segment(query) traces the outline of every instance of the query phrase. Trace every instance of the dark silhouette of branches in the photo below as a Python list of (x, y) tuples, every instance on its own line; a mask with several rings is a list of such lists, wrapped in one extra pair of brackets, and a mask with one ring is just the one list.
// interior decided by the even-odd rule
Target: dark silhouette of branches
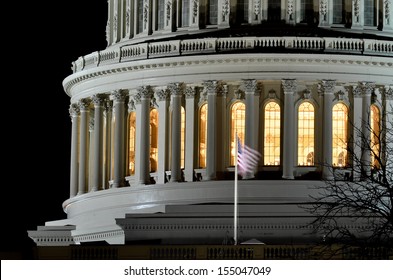
[(346, 173), (350, 172), (351, 176), (345, 178), (337, 175), (342, 169), (327, 166), (333, 175), (331, 180), (325, 180), (325, 184), (316, 187), (318, 195), (312, 196), (309, 204), (303, 207), (315, 217), (311, 223), (316, 233), (324, 237), (321, 244), (331, 250), (332, 255), (342, 253), (350, 248), (356, 247), (365, 259), (370, 257), (370, 248), (383, 248), (390, 251), (393, 247), (393, 163), (393, 125), (392, 116), (393, 108), (389, 108), (388, 117), (383, 117), (380, 126), (372, 125), (370, 120), (364, 120), (360, 127), (349, 124), (354, 131), (348, 144), (347, 153), (350, 166), (344, 167)]

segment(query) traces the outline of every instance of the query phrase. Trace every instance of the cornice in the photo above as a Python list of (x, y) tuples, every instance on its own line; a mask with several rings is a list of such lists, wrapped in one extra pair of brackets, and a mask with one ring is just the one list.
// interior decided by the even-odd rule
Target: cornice
[[(70, 96), (73, 87), (95, 79), (108, 78), (115, 75), (124, 74), (133, 74), (142, 73), (145, 71), (157, 70), (165, 71), (166, 76), (168, 74), (167, 69), (172, 68), (176, 68), (180, 77), (182, 72), (182, 68), (186, 69), (192, 67), (204, 67), (219, 66), (225, 69), (227, 67), (235, 67), (240, 64), (261, 68), (260, 72), (270, 72), (269, 68), (262, 66), (267, 65), (281, 65), (286, 66), (300, 64), (307, 65), (307, 70), (314, 66), (325, 66), (334, 69), (339, 69), (343, 66), (354, 67), (355, 70), (361, 67), (374, 67), (379, 68), (383, 67), (390, 70), (393, 66), (393, 58), (360, 56), (353, 55), (349, 56), (345, 55), (317, 54), (256, 54), (252, 55), (246, 54), (241, 55), (221, 54), (213, 54), (209, 55), (188, 57), (176, 57), (156, 59), (150, 59), (106, 65), (78, 72), (67, 77), (63, 82), (63, 86), (66, 93)], [(307, 71), (312, 72), (312, 70)]]

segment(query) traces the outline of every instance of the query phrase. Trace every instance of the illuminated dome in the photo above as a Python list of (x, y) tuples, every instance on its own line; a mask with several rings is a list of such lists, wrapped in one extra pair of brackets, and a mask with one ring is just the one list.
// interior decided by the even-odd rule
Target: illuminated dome
[(335, 176), (348, 180), (351, 176), (351, 160), (346, 153), (350, 138), (357, 137), (350, 123), (358, 125), (372, 112), (373, 121), (384, 124), (385, 116), (393, 102), (393, 21), (391, 1), (349, 0), (331, 1), (255, 0), (243, 1), (213, 0), (153, 0), (108, 0), (107, 48), (79, 57), (72, 65), (74, 73), (63, 80), (63, 87), (70, 100), (70, 114), (72, 122), (71, 151), (70, 197), (63, 204), (68, 219), (49, 222), (28, 234), (40, 246), (78, 244), (91, 241), (105, 241), (111, 244), (124, 244), (129, 242), (202, 243), (221, 244), (225, 238), (231, 238), (233, 230), (234, 176), (236, 149), (236, 133), (244, 144), (260, 152), (261, 157), (254, 178), (239, 180), (239, 238), (244, 241), (253, 238), (269, 243), (303, 243), (322, 238), (311, 234), (310, 217), (297, 205), (308, 201), (314, 187)]

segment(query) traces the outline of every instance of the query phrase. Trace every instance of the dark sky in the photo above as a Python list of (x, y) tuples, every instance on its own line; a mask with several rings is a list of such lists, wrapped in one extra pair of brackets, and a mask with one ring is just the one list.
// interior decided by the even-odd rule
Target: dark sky
[(67, 218), (62, 208), (62, 202), (69, 197), (70, 141), (71, 124), (68, 111), (70, 100), (63, 90), (62, 82), (71, 72), (71, 63), (79, 57), (106, 48), (105, 32), (107, 17), (107, 0), (84, 0), (44, 1), (21, 1), (26, 2), (8, 10), (12, 19), (4, 27), (5, 31), (2, 36), (3, 54), (3, 67), (7, 69), (6, 75), (3, 74), (3, 87), (2, 91), (3, 113), (2, 145), (3, 149), (1, 196), (1, 252), (17, 252), (25, 258), (29, 258), (33, 243), (27, 235), (27, 230), (32, 230), (48, 221)]

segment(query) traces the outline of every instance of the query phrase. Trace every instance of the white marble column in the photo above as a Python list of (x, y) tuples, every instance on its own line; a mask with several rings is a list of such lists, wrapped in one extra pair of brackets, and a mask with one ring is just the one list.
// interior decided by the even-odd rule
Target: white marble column
[(122, 90), (116, 90), (111, 93), (113, 100), (113, 105), (115, 117), (114, 124), (114, 141), (113, 145), (114, 155), (114, 159), (113, 166), (114, 172), (112, 188), (117, 188), (125, 186), (125, 153), (124, 149), (125, 133), (124, 129), (125, 115), (125, 111), (126, 93)]
[(360, 86), (362, 90), (362, 136), (363, 139), (362, 144), (362, 152), (361, 156), (362, 170), (368, 177), (371, 173), (371, 149), (370, 151), (371, 134), (370, 127), (371, 129), (370, 116), (371, 96), (373, 91), (375, 87), (375, 83), (371, 82), (360, 82)]
[(87, 99), (81, 99), (78, 103), (80, 113), (79, 142), (80, 140), (79, 153), (79, 166), (78, 195), (86, 193), (87, 188), (88, 154), (88, 135), (89, 111), (89, 107), (90, 101)]
[(353, 98), (353, 125), (350, 127), (353, 139), (353, 143), (351, 148), (353, 149), (352, 155), (353, 159), (353, 179), (357, 181), (361, 176), (362, 167), (360, 164), (362, 155), (362, 151), (361, 136), (359, 132), (363, 131), (362, 130), (363, 123), (363, 101), (362, 99), (363, 91), (360, 85), (353, 86), (352, 90)]
[(179, 83), (173, 83), (168, 86), (171, 96), (171, 108), (172, 110), (171, 127), (171, 182), (177, 182), (181, 181), (181, 99), (183, 94), (182, 89), (183, 84)]
[(217, 89), (216, 112), (216, 124), (217, 122), (216, 133), (216, 178), (219, 180), (223, 178), (225, 174), (226, 170), (226, 158), (230, 158), (226, 156), (227, 148), (227, 144), (226, 144), (229, 139), (227, 139), (226, 126), (224, 125), (218, 125), (227, 123), (226, 99), (228, 92), (228, 85), (224, 84), (220, 84)]
[(88, 174), (87, 178), (88, 182), (88, 192), (92, 191), (93, 177), (93, 171), (94, 151), (94, 126), (95, 122), (94, 117), (94, 108), (91, 108), (89, 114), (89, 135), (88, 137), (89, 141), (88, 148)]
[[(393, 85), (385, 86), (384, 93), (384, 100), (385, 110), (381, 112), (385, 115), (385, 125), (384, 123), (385, 129), (383, 142), (384, 140), (386, 147), (381, 147), (384, 149), (384, 153), (385, 161), (384, 159), (387, 174), (393, 174), (393, 117)], [(392, 181), (392, 175), (388, 176)]]
[(157, 184), (164, 184), (165, 182), (167, 166), (168, 155), (169, 153), (168, 148), (169, 114), (168, 115), (169, 107), (169, 94), (168, 90), (163, 90), (163, 89), (156, 92), (156, 97), (158, 100), (158, 114), (159, 118), (158, 137), (159, 141), (158, 142), (158, 168), (157, 172), (158, 176)]
[(112, 121), (113, 101), (109, 99), (107, 99), (105, 103), (105, 110), (104, 112), (106, 124), (105, 139), (105, 159), (103, 164), (105, 169), (103, 179), (103, 185), (105, 189), (109, 188), (109, 182), (112, 178), (111, 170), (112, 162)]
[(150, 184), (150, 170), (149, 166), (150, 154), (150, 110), (151, 88), (147, 86), (139, 87), (138, 91), (135, 97), (137, 117), (136, 118), (136, 152), (135, 179), (135, 183), (140, 184)]
[(69, 109), (69, 113), (71, 118), (72, 125), (71, 132), (71, 156), (70, 163), (71, 161), (70, 170), (70, 198), (74, 197), (77, 194), (78, 190), (78, 137), (79, 135), (78, 130), (79, 108), (77, 104), (71, 104)]
[(283, 173), (282, 178), (287, 179), (295, 179), (293, 174), (294, 170), (294, 161), (295, 145), (294, 122), (295, 118), (294, 111), (294, 95), (297, 89), (297, 81), (294, 79), (282, 79), (282, 85), (284, 93), (284, 112), (283, 145)]
[(194, 179), (194, 170), (195, 144), (194, 146), (196, 136), (195, 131), (195, 103), (196, 87), (187, 87), (185, 91), (186, 104), (185, 113), (186, 111), (185, 144), (185, 163), (184, 176), (186, 182), (192, 182)]
[(103, 146), (103, 118), (104, 104), (107, 95), (101, 94), (97, 94), (92, 97), (92, 101), (94, 105), (94, 141), (93, 164), (93, 176), (92, 191), (102, 190), (105, 187), (102, 185), (103, 169), (103, 156), (104, 158), (103, 151), (104, 151)]
[(217, 136), (216, 117), (216, 110), (218, 81), (214, 80), (209, 80), (204, 82), (208, 96), (207, 97), (208, 110), (207, 119), (208, 124), (207, 131), (207, 146), (206, 153), (207, 157), (206, 168), (206, 180), (212, 180), (216, 179), (216, 140)]
[(334, 93), (336, 82), (335, 80), (321, 80), (320, 88), (323, 93), (323, 144), (322, 142), (323, 150), (322, 174), (323, 179), (329, 180), (333, 179), (332, 164), (333, 149), (332, 148), (333, 142), (332, 109), (333, 105)]
[[(242, 84), (245, 94), (245, 106), (246, 110), (245, 119), (245, 142), (244, 144), (253, 149), (258, 150), (259, 113), (259, 93), (257, 89), (257, 81), (254, 79), (243, 79)], [(255, 177), (252, 173), (246, 175), (247, 178)]]

